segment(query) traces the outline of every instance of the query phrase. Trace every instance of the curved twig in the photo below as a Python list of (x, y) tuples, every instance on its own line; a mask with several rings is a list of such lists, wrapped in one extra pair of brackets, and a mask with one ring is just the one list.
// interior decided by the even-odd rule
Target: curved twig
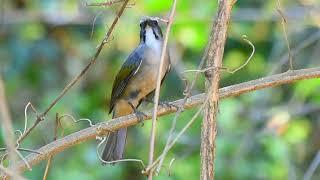
[(76, 120), (73, 116), (68, 114), (65, 114), (61, 116), (57, 119), (60, 120), (65, 117), (67, 117), (71, 119), (71, 121), (72, 119), (74, 123), (77, 123), (81, 121), (87, 121), (89, 123), (90, 127), (94, 126), (94, 125), (91, 120), (87, 118), (83, 118)]

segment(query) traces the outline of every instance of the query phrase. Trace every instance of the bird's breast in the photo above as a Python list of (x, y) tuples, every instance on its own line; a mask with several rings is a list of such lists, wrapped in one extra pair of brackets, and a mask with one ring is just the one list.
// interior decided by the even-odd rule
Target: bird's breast
[[(145, 56), (141, 65), (139, 69), (130, 82), (127, 87), (125, 91), (125, 97), (129, 98), (132, 101), (137, 102), (133, 104), (135, 104), (150, 93), (151, 92), (155, 90), (156, 86), (157, 76), (160, 63), (161, 50), (161, 48), (159, 53), (155, 50), (150, 50), (146, 52), (145, 51)], [(169, 57), (167, 53), (164, 60), (163, 69), (161, 73), (161, 79), (164, 79), (163, 78), (166, 73), (169, 66)]]

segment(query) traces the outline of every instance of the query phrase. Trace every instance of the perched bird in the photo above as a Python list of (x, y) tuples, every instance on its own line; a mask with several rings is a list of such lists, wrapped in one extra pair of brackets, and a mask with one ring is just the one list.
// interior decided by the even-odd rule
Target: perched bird
[[(160, 62), (160, 58), (163, 47), (163, 35), (156, 18), (148, 18), (141, 19), (140, 24), (140, 42), (138, 46), (129, 56), (122, 66), (115, 79), (112, 90), (109, 113), (113, 112), (113, 118), (127, 115), (135, 112), (139, 120), (143, 114), (136, 110), (140, 104), (147, 96), (152, 95), (156, 87), (157, 75)], [(108, 136), (106, 145), (101, 158), (105, 161), (113, 161), (122, 159), (126, 142), (127, 128), (123, 128), (109, 134)], [(170, 68), (170, 60), (168, 51), (166, 51), (164, 62), (163, 70), (161, 73), (162, 82)]]

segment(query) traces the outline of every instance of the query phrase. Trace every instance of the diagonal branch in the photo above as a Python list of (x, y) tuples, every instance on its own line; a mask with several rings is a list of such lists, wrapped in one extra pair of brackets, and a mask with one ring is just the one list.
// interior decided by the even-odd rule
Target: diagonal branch
[[(51, 155), (53, 155), (63, 151), (76, 145), (95, 138), (96, 136), (100, 136), (108, 133), (108, 131), (113, 131), (125, 127), (132, 126), (138, 123), (138, 121), (135, 115), (131, 114), (131, 115), (121, 117), (108, 121), (103, 122), (96, 125), (79, 131), (52, 142), (36, 150), (42, 154), (31, 154), (26, 157), (26, 159), (30, 165), (34, 165), (46, 159)], [(295, 70), (258, 79), (234, 85), (226, 87), (219, 89), (219, 98), (225, 98), (232, 97), (251, 92), (257, 90), (278, 86), (285, 84), (289, 84), (299, 80), (318, 78), (320, 78), (320, 68), (312, 68), (308, 69)], [(200, 94), (192, 96), (188, 99), (183, 108), (191, 108), (202, 104), (205, 96), (204, 94)], [(178, 110), (172, 106), (173, 107), (160, 107), (158, 110), (158, 117), (166, 114), (172, 113)], [(23, 171), (27, 168), (24, 162), (20, 162), (17, 168), (21, 171)], [(171, 103), (177, 106), (183, 103), (183, 99), (175, 101)], [(146, 119), (151, 119), (151, 111), (148, 111)]]
[(67, 85), (65, 87), (57, 97), (52, 102), (47, 108), (44, 112), (39, 115), (38, 116), (35, 122), (30, 128), (26, 130), (26, 132), (22, 134), (17, 141), (19, 143), (25, 138), (29, 135), (29, 134), (44, 118), (47, 114), (58, 102), (80, 79), (86, 74), (89, 69), (96, 61), (102, 50), (104, 46), (110, 39), (111, 35), (114, 30), (115, 26), (117, 23), (120, 17), (123, 13), (129, 1), (130, 0), (125, 0), (121, 7), (117, 13), (115, 18), (113, 21), (111, 26), (107, 32), (104, 38), (99, 45), (94, 55), (91, 59), (90, 61), (80, 73)]

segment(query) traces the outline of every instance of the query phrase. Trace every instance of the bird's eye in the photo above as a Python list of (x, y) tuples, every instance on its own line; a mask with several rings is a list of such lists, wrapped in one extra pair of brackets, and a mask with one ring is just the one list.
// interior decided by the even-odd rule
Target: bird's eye
[(154, 20), (152, 21), (154, 25), (158, 26), (158, 21)]

